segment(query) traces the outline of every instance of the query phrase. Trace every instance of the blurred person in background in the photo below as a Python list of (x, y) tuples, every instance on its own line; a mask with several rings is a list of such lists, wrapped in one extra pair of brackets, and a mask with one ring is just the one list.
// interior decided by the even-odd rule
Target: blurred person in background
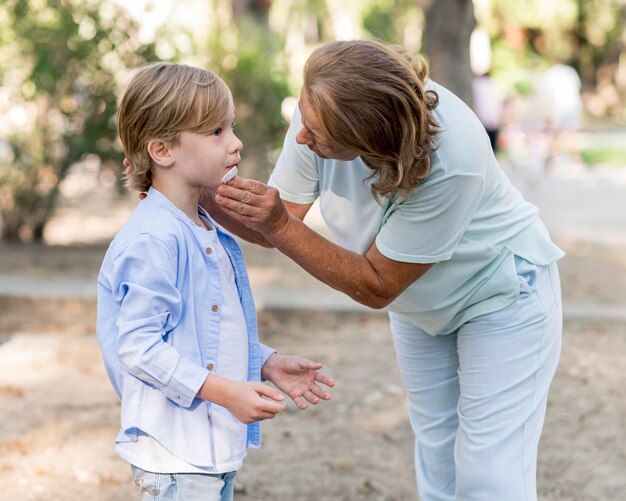
[(537, 90), (540, 104), (545, 114), (546, 127), (549, 137), (549, 158), (547, 168), (561, 155), (569, 155), (569, 159), (579, 161), (580, 157), (576, 134), (580, 127), (583, 108), (581, 94), (581, 80), (575, 69), (558, 61), (545, 71), (542, 77)]
[(494, 153), (498, 153), (498, 139), (503, 117), (503, 101), (498, 89), (488, 71), (481, 75), (475, 75), (472, 81), (473, 99), (474, 103), (473, 107), (474, 111), (487, 131)]

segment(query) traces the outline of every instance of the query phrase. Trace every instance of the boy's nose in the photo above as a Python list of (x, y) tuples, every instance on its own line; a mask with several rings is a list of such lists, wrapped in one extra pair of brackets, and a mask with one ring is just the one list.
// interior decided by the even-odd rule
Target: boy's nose
[(239, 151), (243, 149), (243, 144), (241, 140), (235, 134), (234, 138), (235, 140), (233, 144), (233, 151)]

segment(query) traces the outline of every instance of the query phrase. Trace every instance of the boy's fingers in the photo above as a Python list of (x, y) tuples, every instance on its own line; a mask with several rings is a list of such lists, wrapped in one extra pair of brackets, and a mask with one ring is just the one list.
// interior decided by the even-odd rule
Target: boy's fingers
[(277, 414), (268, 413), (266, 413), (259, 416), (258, 421), (273, 419), (276, 415)]
[(308, 407), (305, 400), (303, 396), (300, 396), (293, 399), (293, 400), (297, 407), (302, 410), (306, 409)]
[(314, 405), (318, 403), (320, 399), (313, 391), (309, 390), (303, 394), (303, 397), (309, 402)]
[(267, 397), (271, 399), (279, 402), (283, 401), (285, 397), (280, 393), (276, 390), (262, 383), (258, 383), (255, 389), (259, 395)]
[(302, 370), (318, 370), (322, 368), (323, 367), (321, 363), (320, 363), (305, 359), (303, 359), (299, 361), (299, 365)]
[(264, 411), (274, 414), (280, 413), (281, 412), (286, 408), (286, 404), (283, 402), (276, 402), (268, 400), (265, 400), (266, 404), (263, 406), (265, 407)]
[(265, 411), (261, 413), (259, 419), (260, 420), (272, 419), (276, 417), (276, 415), (280, 412), (273, 412)]
[(283, 411), (286, 407), (285, 403), (281, 402), (277, 402), (266, 399), (262, 399), (263, 401), (257, 409), (256, 415), (259, 416), (259, 419), (267, 419), (269, 415), (273, 416)]
[(314, 394), (321, 399), (325, 400), (329, 400), (333, 397), (331, 395), (318, 386), (316, 385), (315, 385), (311, 387), (310, 391)]
[(274, 414), (280, 413), (285, 409), (286, 405), (284, 402), (277, 402), (266, 399), (263, 399), (262, 409), (261, 412), (268, 412)]
[(326, 375), (318, 372), (315, 376), (315, 381), (322, 383), (330, 387), (334, 387), (335, 383), (333, 379)]

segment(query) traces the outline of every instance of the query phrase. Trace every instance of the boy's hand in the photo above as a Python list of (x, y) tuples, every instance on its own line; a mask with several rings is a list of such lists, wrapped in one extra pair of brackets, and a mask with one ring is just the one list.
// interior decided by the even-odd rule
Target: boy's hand
[(284, 396), (270, 387), (260, 382), (230, 382), (229, 387), (226, 392), (226, 399), (223, 405), (238, 419), (245, 424), (249, 424), (256, 421), (274, 418), (276, 414), (283, 411), (286, 406), (284, 400)]
[(321, 400), (330, 400), (332, 396), (321, 388), (318, 382), (333, 388), (335, 381), (318, 370), (322, 368), (322, 364), (296, 356), (289, 356), (272, 353), (262, 368), (262, 377), (270, 381), (279, 389), (291, 397), (296, 406), (301, 409), (307, 409), (307, 401), (312, 404), (316, 404)]
[(273, 418), (286, 407), (284, 396), (274, 389), (260, 382), (240, 382), (228, 380), (211, 374), (206, 380), (199, 393), (200, 397), (227, 408), (238, 420), (245, 424), (249, 424), (253, 422)]

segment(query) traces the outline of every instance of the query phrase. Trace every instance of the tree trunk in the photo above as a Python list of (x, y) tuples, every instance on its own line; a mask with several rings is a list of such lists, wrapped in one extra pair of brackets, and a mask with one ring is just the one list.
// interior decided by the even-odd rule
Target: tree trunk
[(268, 26), (269, 16), (269, 12), (272, 2), (271, 0), (233, 0), (232, 6), (235, 19), (239, 20), (245, 17), (251, 17), (258, 25)]
[(472, 96), (472, 72), (470, 62), (470, 38), (476, 23), (472, 0), (420, 0), (425, 13), (424, 49), (429, 61), (431, 78), (453, 92), (471, 107), (473, 103)]

